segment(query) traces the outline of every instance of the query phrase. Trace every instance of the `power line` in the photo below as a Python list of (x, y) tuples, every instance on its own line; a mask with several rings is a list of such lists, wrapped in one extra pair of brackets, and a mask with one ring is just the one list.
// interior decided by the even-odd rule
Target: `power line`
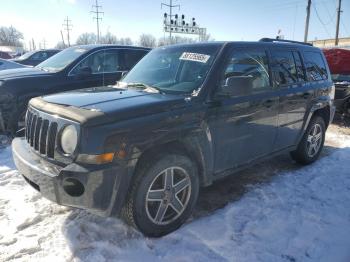
[(70, 32), (72, 29), (73, 25), (71, 24), (71, 20), (69, 20), (68, 15), (64, 21), (63, 28), (64, 26), (64, 31), (66, 31), (67, 37), (68, 46), (70, 46)]
[(342, 17), (340, 20), (342, 24), (343, 28), (346, 32), (346, 33), (349, 37), (350, 35), (349, 31), (347, 27), (343, 21)]
[(104, 15), (104, 12), (101, 12), (100, 9), (102, 9), (102, 6), (98, 4), (98, 0), (95, 0), (95, 5), (92, 6), (93, 9), (95, 9), (90, 12), (96, 15), (93, 18), (93, 20), (96, 20), (97, 34), (97, 43), (101, 42), (100, 41), (100, 21), (102, 21), (102, 17), (100, 17), (100, 14)]
[(329, 10), (324, 2), (321, 2), (325, 8), (325, 11), (326, 9), (328, 15), (330, 19), (327, 23), (324, 24), (328, 25), (334, 21), (334, 17), (335, 18), (337, 13), (335, 11), (332, 17), (332, 15), (331, 15)]
[(331, 35), (328, 30), (325, 23), (324, 23), (319, 15), (319, 14), (315, 5), (316, 4), (312, 5), (317, 17), (319, 21), (323, 27), (326, 33), (328, 34), (329, 38), (331, 38)]

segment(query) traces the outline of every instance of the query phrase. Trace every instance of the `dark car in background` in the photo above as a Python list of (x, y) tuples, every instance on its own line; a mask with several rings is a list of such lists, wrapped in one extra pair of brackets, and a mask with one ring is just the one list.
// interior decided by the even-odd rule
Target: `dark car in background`
[(130, 46), (104, 45), (87, 45), (85, 46), (75, 46), (64, 50), (35, 67), (30, 68), (12, 69), (0, 72), (0, 131), (14, 134), (19, 128), (23, 127), (25, 114), (28, 102), (33, 97), (65, 91), (113, 84), (121, 78), (122, 74), (130, 70), (150, 49), (146, 48)]
[(326, 61), (320, 49), (301, 43), (269, 39), (263, 39), (259, 42), (217, 42), (167, 46), (155, 49), (148, 54), (115, 86), (73, 91), (35, 98), (30, 101), (27, 112), (25, 137), (13, 139), (12, 145), (14, 160), (19, 172), (29, 184), (47, 198), (60, 204), (82, 208), (103, 216), (120, 216), (147, 236), (161, 236), (173, 231), (182, 225), (191, 214), (195, 206), (200, 186), (210, 186), (215, 180), (234, 173), (263, 159), (290, 152), (294, 160), (302, 164), (310, 164), (317, 160), (322, 150), (327, 128), (334, 116), (334, 88)]
[(3, 59), (11, 59), (12, 58), (9, 54), (9, 53), (1, 51), (0, 52), (0, 58)]
[(334, 103), (336, 107), (338, 112), (347, 116), (350, 116), (350, 49), (332, 48), (330, 49), (324, 49), (323, 51), (327, 60), (332, 75), (332, 79), (335, 85), (335, 99)]
[(35, 66), (46, 60), (52, 56), (60, 52), (62, 50), (56, 49), (46, 49), (48, 50), (44, 50), (32, 51), (28, 52), (19, 57), (10, 60), (24, 65), (32, 66)]

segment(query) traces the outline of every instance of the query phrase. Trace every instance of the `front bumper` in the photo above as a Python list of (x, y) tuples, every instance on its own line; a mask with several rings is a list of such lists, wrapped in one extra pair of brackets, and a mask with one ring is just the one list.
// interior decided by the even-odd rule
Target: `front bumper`
[(88, 210), (93, 213), (104, 216), (118, 215), (124, 202), (129, 183), (128, 168), (110, 164), (101, 166), (93, 165), (83, 166), (75, 163), (62, 167), (47, 161), (32, 151), (24, 138), (15, 138), (12, 143), (13, 158), (20, 174), (22, 174), (26, 181), (38, 191), (46, 198), (61, 205), (76, 207)]

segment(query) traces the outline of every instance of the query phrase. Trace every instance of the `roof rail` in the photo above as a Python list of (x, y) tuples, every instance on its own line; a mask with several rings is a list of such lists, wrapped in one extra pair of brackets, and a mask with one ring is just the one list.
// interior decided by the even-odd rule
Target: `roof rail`
[(282, 42), (289, 43), (300, 44), (304, 45), (313, 46), (313, 44), (309, 43), (302, 42), (290, 40), (279, 39), (267, 38), (263, 38), (258, 41), (263, 42)]

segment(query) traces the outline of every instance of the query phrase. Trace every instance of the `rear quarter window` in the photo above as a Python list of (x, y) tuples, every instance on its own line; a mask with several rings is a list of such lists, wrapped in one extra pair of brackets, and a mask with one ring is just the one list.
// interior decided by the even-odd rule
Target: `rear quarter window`
[(272, 58), (272, 70), (274, 78), (273, 77), (275, 86), (286, 86), (297, 83), (299, 80), (299, 76), (297, 67), (295, 63), (294, 57), (292, 51), (284, 50), (275, 50), (271, 52)]
[(327, 68), (326, 70), (326, 65), (322, 56), (321, 53), (313, 51), (308, 51), (304, 52), (304, 58), (307, 77), (308, 81), (317, 81), (324, 80), (328, 79)]

